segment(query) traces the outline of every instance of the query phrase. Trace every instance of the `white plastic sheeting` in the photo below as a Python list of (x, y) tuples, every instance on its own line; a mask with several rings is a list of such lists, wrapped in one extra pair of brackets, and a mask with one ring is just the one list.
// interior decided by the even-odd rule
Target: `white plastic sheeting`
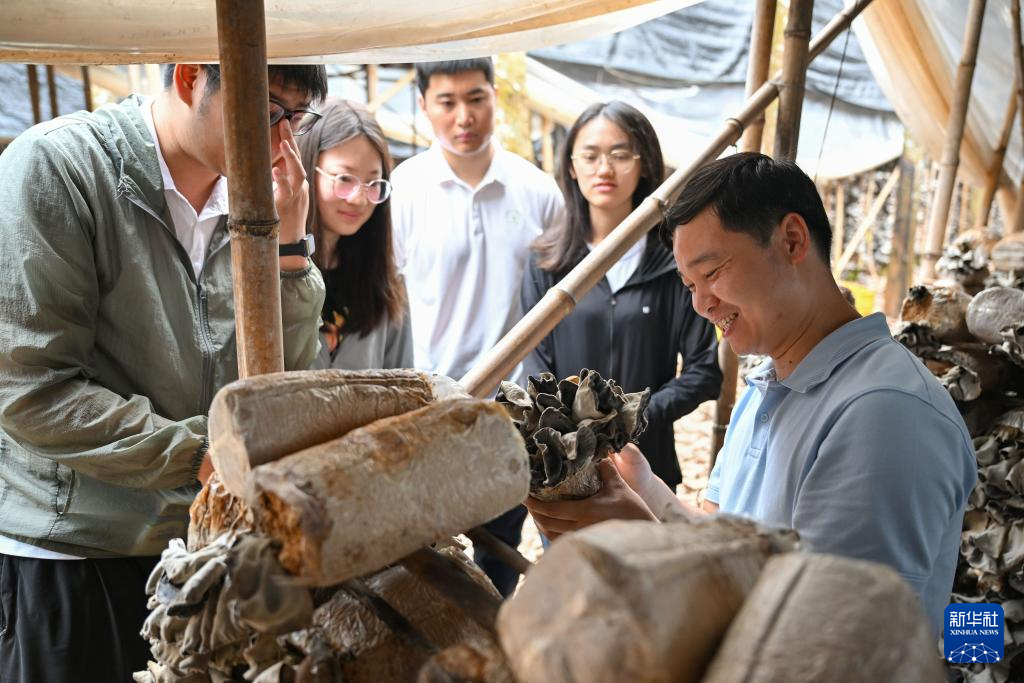
[[(956, 70), (961, 54), (969, 4), (966, 0), (876, 0), (854, 24), (864, 54), (880, 86), (915, 141), (922, 145), (930, 158), (940, 160), (953, 95)], [(976, 186), (982, 185), (990, 167), (1009, 99), (1014, 70), (1008, 0), (990, 0), (987, 4), (967, 115), (967, 125), (960, 155), (960, 172)], [(1007, 215), (1013, 215), (1013, 195), (1020, 186), (1024, 165), (1024, 149), (1018, 120), (1014, 126), (1003, 166), (1001, 199)]]
[[(524, 50), (583, 39), (624, 29), (700, 1), (697, 0), (269, 0), (265, 2), (269, 57), (275, 61), (355, 63), (388, 63), (461, 58)], [(0, 61), (56, 64), (157, 63), (218, 60), (215, 0), (1, 0), (0, 5)]]

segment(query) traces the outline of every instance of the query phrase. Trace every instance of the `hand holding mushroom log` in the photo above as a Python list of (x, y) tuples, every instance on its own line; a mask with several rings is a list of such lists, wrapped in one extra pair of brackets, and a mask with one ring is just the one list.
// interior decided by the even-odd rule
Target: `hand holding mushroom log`
[(531, 480), (530, 495), (538, 500), (547, 501), (585, 498), (595, 494), (601, 486), (597, 463), (638, 438), (646, 427), (644, 413), (650, 398), (650, 389), (628, 395), (612, 380), (605, 380), (598, 372), (582, 369), (579, 376), (558, 381), (549, 373), (542, 373), (539, 378), (530, 377), (527, 391), (510, 382), (503, 382), (496, 399), (508, 412), (525, 443), (530, 457)]

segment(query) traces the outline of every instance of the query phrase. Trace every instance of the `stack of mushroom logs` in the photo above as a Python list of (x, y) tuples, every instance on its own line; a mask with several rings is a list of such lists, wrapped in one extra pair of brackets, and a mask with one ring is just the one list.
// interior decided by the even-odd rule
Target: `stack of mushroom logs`
[[(605, 522), (558, 540), (530, 572), (515, 597), (504, 603), (451, 537), (516, 505), (529, 493), (545, 500), (585, 497), (600, 489), (597, 461), (639, 436), (649, 393), (625, 394), (615, 383), (587, 370), (558, 383), (550, 374), (531, 380), (526, 390), (504, 383), (497, 402), (469, 399), (453, 381), (409, 371), (348, 372), (329, 370), (259, 376), (229, 385), (217, 395), (210, 412), (211, 452), (218, 472), (194, 503), (188, 541), (173, 540), (149, 582), (151, 615), (144, 626), (155, 660), (134, 679), (146, 683), (242, 681), (540, 683), (654, 681), (932, 681), (941, 670), (917, 599), (894, 572), (878, 565), (798, 552), (793, 532), (767, 529), (724, 515), (650, 522)], [(828, 613), (829, 629), (807, 628)]]
[(895, 336), (924, 362), (957, 402), (974, 440), (978, 466), (978, 482), (968, 502), (961, 542), (961, 554), (952, 599), (961, 602), (999, 602), (1005, 607), (1005, 653), (1001, 663), (985, 665), (953, 665), (960, 680), (999, 683), (1024, 679), (1024, 557), (1024, 401), (1020, 395), (1024, 384), (1024, 279), (1024, 240), (1015, 235), (993, 246), (975, 231), (954, 242), (939, 263), (939, 272), (947, 279), (933, 286), (912, 287), (903, 305)]

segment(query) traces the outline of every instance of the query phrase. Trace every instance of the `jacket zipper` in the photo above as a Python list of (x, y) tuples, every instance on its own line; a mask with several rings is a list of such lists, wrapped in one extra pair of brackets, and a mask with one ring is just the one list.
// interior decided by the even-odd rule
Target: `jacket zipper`
[[(197, 414), (205, 415), (210, 404), (213, 382), (213, 350), (208, 321), (207, 298), (207, 292), (202, 286), (197, 274), (193, 273), (197, 292), (196, 313), (200, 335), (200, 349), (202, 361), (203, 377)], [(130, 191), (126, 191), (125, 196), (130, 201), (156, 220), (173, 238), (180, 258), (184, 258), (187, 268), (187, 272), (192, 273), (192, 265), (172, 230), (154, 210)]]
[(213, 354), (212, 335), (209, 328), (208, 307), (208, 294), (201, 284), (197, 283), (198, 297), (197, 302), (202, 356), (203, 380), (200, 397), (200, 414), (206, 414), (212, 399), (211, 395), (213, 384)]

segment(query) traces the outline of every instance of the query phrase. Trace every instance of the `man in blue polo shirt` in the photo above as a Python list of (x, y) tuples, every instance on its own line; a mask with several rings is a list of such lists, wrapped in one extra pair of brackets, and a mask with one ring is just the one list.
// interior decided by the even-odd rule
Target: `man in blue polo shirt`
[[(718, 510), (797, 530), (811, 550), (880, 562), (895, 568), (916, 591), (937, 634), (952, 587), (966, 502), (977, 477), (971, 437), (950, 396), (917, 358), (892, 338), (882, 313), (862, 318), (847, 302), (830, 272), (831, 233), (825, 211), (812, 181), (796, 165), (757, 154), (737, 154), (709, 164), (696, 173), (668, 214), (662, 237), (673, 250), (683, 282), (691, 290), (696, 311), (717, 325), (738, 354), (763, 354), (770, 358), (746, 379), (749, 387), (737, 404), (705, 495), (704, 512)], [(632, 448), (600, 465), (606, 486), (593, 499), (560, 503), (527, 502), (538, 524), (550, 537), (607, 518), (657, 518), (669, 506), (682, 505)]]

